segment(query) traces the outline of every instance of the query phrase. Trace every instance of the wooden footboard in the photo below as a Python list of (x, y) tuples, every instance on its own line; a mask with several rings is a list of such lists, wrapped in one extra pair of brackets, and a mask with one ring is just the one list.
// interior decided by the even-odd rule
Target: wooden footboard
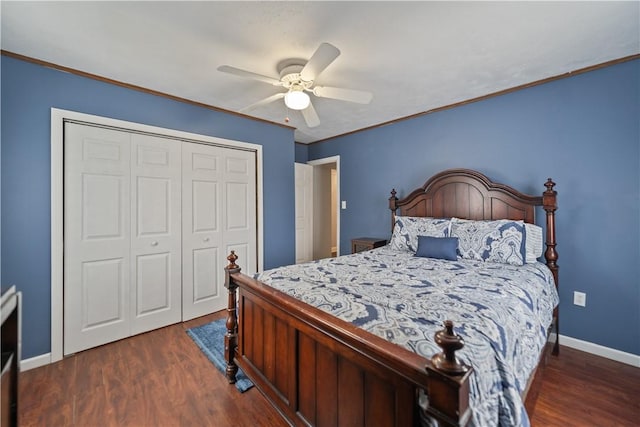
[(294, 425), (336, 426), (410, 426), (418, 424), (422, 409), (418, 403), (420, 390), (424, 390), (430, 398), (426, 412), (446, 425), (465, 426), (470, 419), (469, 398), (469, 376), (472, 369), (457, 362), (454, 352), (463, 345), (460, 338), (453, 333), (451, 323), (435, 337), (444, 351), (429, 360), (334, 317), (242, 274), (235, 262), (237, 258), (233, 252), (229, 257), (230, 264), (226, 269), (225, 285), (229, 292), (229, 302), (225, 354), (229, 382), (233, 383), (239, 365), (274, 406)]

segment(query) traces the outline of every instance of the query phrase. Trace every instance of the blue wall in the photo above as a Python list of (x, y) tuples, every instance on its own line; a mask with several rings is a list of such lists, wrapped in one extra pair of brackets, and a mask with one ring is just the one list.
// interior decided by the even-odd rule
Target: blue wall
[(295, 143), (295, 162), (300, 163), (306, 163), (308, 160), (308, 145), (299, 143)]
[[(340, 155), (341, 169), (341, 198), (348, 201), (348, 209), (341, 211), (341, 248), (349, 248), (351, 237), (364, 235), (381, 236), (390, 235), (390, 220), (387, 201), (391, 187), (395, 187), (401, 197), (423, 184), (428, 177), (447, 168), (460, 167), (480, 170), (495, 181), (507, 183), (524, 192), (541, 195), (546, 178), (553, 177), (558, 192), (557, 231), (560, 273), (561, 318), (561, 334), (634, 354), (640, 355), (640, 127), (640, 60), (634, 60), (474, 103), (314, 144), (309, 147), (309, 160)], [(586, 308), (574, 306), (572, 302), (574, 290), (587, 292)], [(545, 221), (539, 213), (538, 222)]]
[(58, 71), (8, 57), (1, 56), (1, 130), (2, 240), (1, 281), (3, 288), (14, 283), (23, 294), (23, 359), (50, 352), (50, 285), (50, 111), (53, 107), (173, 129), (259, 144), (263, 146), (264, 186), (264, 266), (268, 268), (293, 263), (295, 258), (294, 195), (294, 150), (293, 130), (140, 92)]

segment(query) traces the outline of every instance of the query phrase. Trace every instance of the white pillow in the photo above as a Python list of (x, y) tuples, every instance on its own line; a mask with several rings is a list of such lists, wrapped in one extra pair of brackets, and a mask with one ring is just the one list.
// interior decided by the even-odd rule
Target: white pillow
[(538, 226), (533, 224), (525, 223), (526, 237), (525, 252), (526, 250), (526, 263), (533, 263), (537, 262), (537, 259), (542, 256), (543, 252), (543, 229)]

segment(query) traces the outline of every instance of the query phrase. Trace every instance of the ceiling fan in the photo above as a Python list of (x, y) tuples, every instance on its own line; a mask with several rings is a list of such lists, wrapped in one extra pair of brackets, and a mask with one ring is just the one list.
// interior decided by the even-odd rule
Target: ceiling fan
[(340, 55), (340, 50), (329, 43), (322, 43), (308, 61), (301, 59), (286, 59), (280, 62), (277, 67), (280, 77), (277, 79), (226, 65), (218, 66), (218, 71), (232, 74), (241, 77), (257, 80), (276, 86), (285, 88), (287, 92), (280, 92), (261, 100), (241, 109), (240, 112), (247, 112), (280, 99), (284, 99), (285, 106), (294, 110), (300, 110), (308, 127), (315, 127), (320, 124), (320, 120), (308, 94), (310, 93), (317, 97), (335, 99), (363, 104), (367, 104), (371, 101), (373, 96), (370, 92), (327, 86), (315, 86), (314, 83), (320, 73)]

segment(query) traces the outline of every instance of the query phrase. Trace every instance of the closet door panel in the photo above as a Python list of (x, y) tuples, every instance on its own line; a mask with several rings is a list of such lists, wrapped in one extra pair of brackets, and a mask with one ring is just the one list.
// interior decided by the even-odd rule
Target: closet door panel
[[(211, 233), (220, 233), (219, 214), (220, 209), (218, 204), (220, 192), (219, 183), (215, 181), (209, 181), (204, 178), (191, 180), (191, 201), (192, 233), (198, 233), (202, 234)], [(212, 177), (209, 179), (217, 179), (217, 177)]]
[(171, 139), (148, 135), (132, 134), (131, 151), (132, 165), (131, 169), (132, 193), (131, 215), (132, 221), (131, 247), (134, 260), (132, 264), (130, 293), (132, 318), (131, 327), (131, 334), (136, 334), (179, 322), (182, 316), (181, 295), (181, 142)]
[(141, 316), (171, 309), (171, 255), (168, 253), (157, 253), (159, 254), (141, 255), (136, 257), (136, 271), (137, 275), (136, 282), (136, 315)]
[(220, 272), (218, 259), (223, 256), (217, 248), (204, 248), (200, 249), (194, 249), (192, 253), (193, 267), (193, 301), (198, 302), (217, 297), (219, 289), (218, 289), (216, 277), (218, 277)]
[(123, 321), (122, 299), (127, 294), (124, 290), (125, 282), (122, 257), (95, 261), (87, 261), (82, 263), (81, 282), (82, 306), (82, 330), (92, 329)]
[(64, 206), (64, 341), (63, 350), (66, 355), (129, 336), (130, 302), (128, 297), (130, 258), (130, 181), (129, 177), (130, 161), (129, 147), (130, 135), (125, 132), (70, 123), (65, 123)]

